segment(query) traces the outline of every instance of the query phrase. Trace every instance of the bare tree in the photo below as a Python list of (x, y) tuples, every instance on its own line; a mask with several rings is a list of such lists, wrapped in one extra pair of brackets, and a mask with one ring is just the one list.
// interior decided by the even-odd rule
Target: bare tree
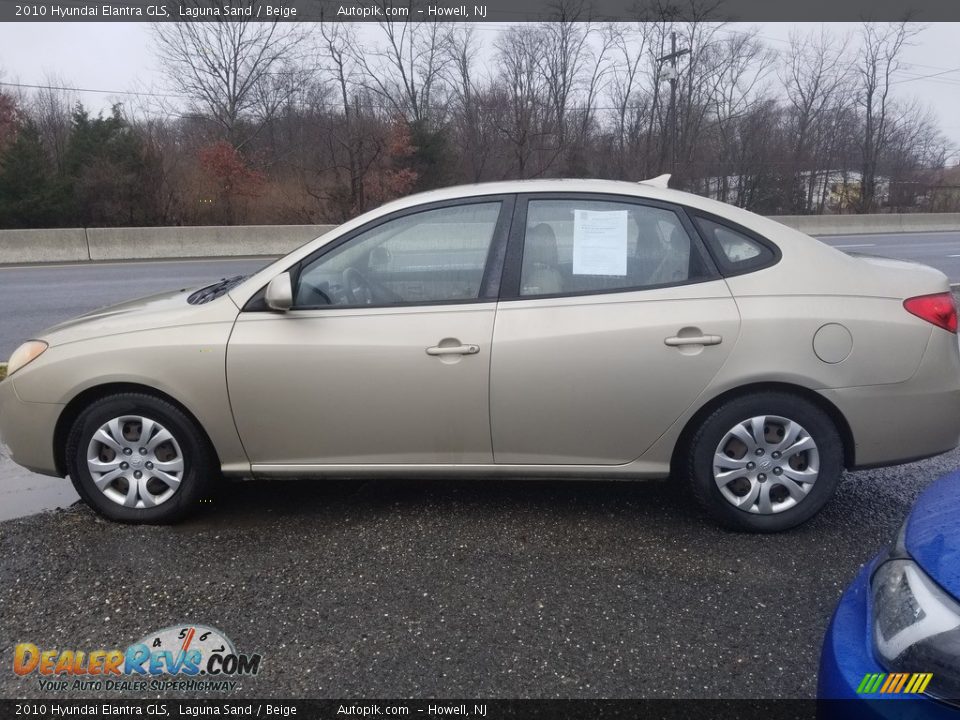
[[(266, 23), (233, 18), (214, 21), (156, 24), (154, 34), (157, 55), (162, 62), (172, 88), (186, 98), (194, 111), (208, 115), (220, 130), (220, 135), (238, 148), (255, 136), (293, 94), (299, 92), (314, 74), (315, 64), (304, 27), (289, 23)], [(249, 128), (242, 128), (242, 121), (248, 118), (252, 121)], [(253, 0), (242, 0), (241, 5), (249, 5)]]
[[(452, 24), (438, 21), (421, 21), (405, 19), (401, 21), (384, 21), (379, 23), (385, 42), (374, 49), (355, 45), (355, 57), (364, 70), (364, 84), (396, 114), (413, 122), (437, 121), (446, 70), (452, 59), (451, 50)], [(416, 17), (416, 5), (414, 0), (408, 0), (409, 17)]]
[(634, 27), (618, 24), (608, 24), (605, 33), (611, 52), (609, 94), (614, 120), (614, 140), (616, 148), (617, 178), (626, 178), (626, 164), (634, 165), (637, 145), (640, 139), (644, 120), (651, 118), (651, 93), (645, 92), (643, 71), (646, 65), (651, 24), (638, 22)]
[(564, 142), (567, 126), (567, 113), (589, 55), (590, 25), (587, 19), (583, 0), (557, 0), (554, 20), (540, 25), (542, 40), (537, 62), (545, 83), (547, 97), (557, 131), (557, 139), (560, 144)]
[(473, 25), (465, 25), (453, 32), (450, 38), (451, 61), (447, 68), (447, 81), (452, 101), (451, 116), (462, 151), (460, 155), (462, 159), (464, 172), (469, 180), (477, 182), (484, 178), (494, 146), (493, 135), (494, 127), (489, 114), (483, 110), (484, 90), (475, 70), (481, 49)]
[(878, 169), (887, 179), (887, 203), (893, 210), (900, 211), (915, 204), (929, 192), (929, 169), (942, 168), (945, 163), (948, 152), (948, 144), (938, 129), (934, 114), (916, 102), (898, 103), (895, 120), (890, 126), (887, 145), (878, 164)]
[(722, 192), (725, 199), (727, 178), (733, 176), (737, 177), (738, 203), (742, 204), (745, 200), (744, 192), (747, 185), (747, 176), (756, 174), (757, 155), (754, 148), (741, 142), (744, 123), (749, 117), (753, 128), (776, 125), (776, 114), (755, 112), (761, 106), (767, 105), (768, 96), (762, 83), (773, 66), (775, 57), (772, 51), (765, 47), (754, 32), (731, 34), (718, 41), (711, 51), (716, 74), (710, 99), (712, 126), (716, 139), (715, 162), (726, 170), (720, 175)]
[(54, 168), (60, 173), (64, 173), (67, 148), (71, 131), (71, 116), (79, 101), (79, 95), (74, 91), (67, 89), (70, 84), (58, 75), (46, 75), (42, 86), (25, 103), (40, 135)]
[[(667, 162), (667, 151), (673, 144), (675, 157), (684, 165), (673, 170), (679, 174), (673, 181), (682, 186), (685, 181), (683, 176), (691, 172), (693, 163), (697, 160), (697, 143), (702, 134), (719, 74), (715, 50), (724, 24), (710, 21), (723, 0), (688, 0), (679, 4), (669, 0), (651, 0), (645, 10), (651, 19), (649, 46), (651, 51), (649, 77), (652, 94), (652, 110), (648, 123), (645, 175), (668, 171), (671, 164)], [(689, 49), (689, 54), (682, 58), (678, 68), (681, 74), (672, 122), (669, 111), (669, 104), (660, 98), (665, 64), (656, 60), (670, 53), (670, 38), (676, 32), (678, 46)], [(676, 138), (675, 144), (664, 140), (672, 137)], [(681, 13), (685, 19), (680, 21)]]
[(856, 101), (863, 117), (863, 139), (861, 145), (861, 187), (859, 208), (862, 213), (875, 210), (877, 198), (877, 168), (879, 159), (889, 143), (893, 105), (890, 93), (894, 73), (901, 68), (903, 50), (920, 29), (907, 21), (893, 23), (878, 23), (864, 22), (861, 27), (861, 48), (859, 62), (856, 68), (859, 84)]
[(586, 167), (586, 148), (590, 141), (589, 135), (599, 124), (596, 102), (604, 93), (609, 80), (612, 64), (613, 38), (602, 30), (594, 28), (587, 32), (594, 37), (596, 44), (595, 49), (591, 49), (584, 60), (584, 71), (580, 91), (577, 96), (574, 108), (577, 117), (576, 134), (572, 141), (572, 146), (568, 154), (567, 171), (575, 175), (582, 173), (581, 169)]
[[(21, 119), (21, 111), (15, 98), (0, 87), (0, 157), (2, 157), (3, 151), (15, 141), (19, 123)], [(3, 73), (0, 69), (0, 81), (4, 77)]]
[(825, 181), (831, 169), (829, 165), (836, 158), (825, 149), (835, 129), (829, 121), (831, 116), (836, 116), (836, 108), (831, 114), (831, 108), (837, 103), (847, 103), (850, 77), (846, 38), (834, 39), (822, 26), (819, 31), (803, 35), (794, 32), (790, 37), (790, 47), (785, 56), (779, 73), (788, 100), (793, 142), (791, 149), (796, 192), (791, 193), (792, 212), (808, 212), (814, 203), (816, 187)]
[(507, 142), (513, 162), (511, 172), (522, 178), (542, 173), (550, 163), (539, 162), (536, 167), (531, 167), (537, 143), (542, 146), (547, 87), (540, 68), (543, 40), (541, 27), (521, 25), (507, 29), (496, 41), (498, 80), (496, 91), (501, 97), (504, 111), (498, 119), (498, 128)]
[(348, 177), (349, 197), (349, 207), (353, 209), (364, 207), (366, 202), (363, 179), (365, 171), (364, 154), (366, 138), (361, 130), (361, 106), (359, 101), (360, 69), (353, 53), (357, 43), (355, 26), (337, 22), (324, 22), (319, 25), (323, 43), (322, 51), (328, 62), (341, 112), (343, 116), (342, 133), (331, 133), (327, 141), (336, 143), (346, 155), (346, 173)]

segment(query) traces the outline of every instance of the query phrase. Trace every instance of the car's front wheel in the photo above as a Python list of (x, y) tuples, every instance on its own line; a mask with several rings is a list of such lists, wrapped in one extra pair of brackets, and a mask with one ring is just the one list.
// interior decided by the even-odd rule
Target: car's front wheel
[(157, 397), (138, 393), (122, 393), (100, 399), (83, 410), (76, 419), (68, 436), (66, 454), (69, 475), (79, 495), (95, 510), (109, 519), (121, 522), (158, 524), (178, 521), (199, 504), (216, 469), (208, 443), (194, 422), (175, 406)]
[(752, 532), (777, 532), (797, 526), (814, 516), (833, 495), (843, 468), (842, 440), (831, 418), (813, 403), (798, 396), (779, 392), (765, 392), (733, 399), (718, 408), (702, 421), (693, 435), (683, 462), (683, 473), (698, 502), (714, 517), (729, 527)]

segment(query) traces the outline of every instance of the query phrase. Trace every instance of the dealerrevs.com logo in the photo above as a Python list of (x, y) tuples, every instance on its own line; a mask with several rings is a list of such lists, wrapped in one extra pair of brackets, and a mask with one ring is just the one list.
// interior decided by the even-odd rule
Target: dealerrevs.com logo
[(262, 656), (258, 653), (248, 654), (238, 653), (230, 639), (220, 631), (207, 625), (184, 625), (165, 628), (149, 634), (125, 649), (98, 649), (86, 650), (41, 648), (32, 643), (19, 643), (14, 650), (13, 671), (21, 677), (36, 676), (42, 691), (131, 691), (136, 692), (159, 691), (234, 691), (239, 685), (237, 678), (255, 676), (260, 672)]

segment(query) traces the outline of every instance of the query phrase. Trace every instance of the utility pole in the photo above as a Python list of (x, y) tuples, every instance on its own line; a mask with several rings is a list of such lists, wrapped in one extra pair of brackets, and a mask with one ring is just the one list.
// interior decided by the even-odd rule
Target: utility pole
[(668, 126), (670, 169), (671, 174), (675, 174), (676, 168), (677, 125), (676, 118), (676, 93), (679, 74), (677, 67), (677, 59), (690, 53), (690, 49), (686, 48), (678, 50), (676, 40), (676, 32), (671, 32), (671, 52), (657, 59), (658, 63), (670, 62), (670, 67), (661, 74), (669, 80), (671, 89), (670, 96), (670, 102), (668, 110)]

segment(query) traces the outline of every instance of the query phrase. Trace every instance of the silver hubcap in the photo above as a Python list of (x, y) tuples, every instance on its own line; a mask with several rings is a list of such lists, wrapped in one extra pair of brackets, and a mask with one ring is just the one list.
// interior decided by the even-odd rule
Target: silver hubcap
[(87, 450), (88, 469), (97, 488), (110, 500), (122, 506), (133, 508), (149, 508), (162, 504), (172, 497), (181, 483), (184, 470), (184, 459), (179, 445), (171, 433), (157, 422), (145, 417), (132, 415), (114, 418), (103, 425), (94, 433)]
[(726, 433), (716, 449), (713, 462), (713, 475), (719, 489), (725, 499), (739, 509), (758, 514), (775, 514), (795, 506), (805, 498), (816, 482), (819, 472), (819, 456), (817, 446), (808, 432), (796, 422), (779, 416), (768, 415), (753, 417), (737, 424)]

